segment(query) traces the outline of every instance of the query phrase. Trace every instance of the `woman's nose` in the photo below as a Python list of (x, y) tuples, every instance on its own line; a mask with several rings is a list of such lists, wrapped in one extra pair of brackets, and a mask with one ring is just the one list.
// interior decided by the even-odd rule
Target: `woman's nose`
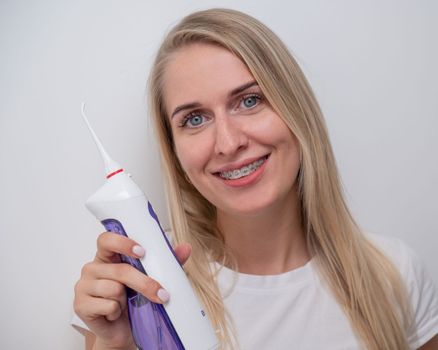
[(219, 155), (231, 155), (239, 150), (246, 148), (248, 144), (248, 138), (246, 134), (239, 124), (238, 120), (233, 120), (237, 116), (231, 116), (227, 115), (220, 118), (216, 118), (215, 133), (215, 153)]

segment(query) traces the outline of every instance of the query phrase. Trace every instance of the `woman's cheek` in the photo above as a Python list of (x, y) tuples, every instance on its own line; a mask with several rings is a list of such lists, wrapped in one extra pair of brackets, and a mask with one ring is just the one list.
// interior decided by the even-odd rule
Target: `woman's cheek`
[(211, 152), (213, 145), (213, 135), (206, 130), (202, 130), (196, 134), (182, 135), (179, 139), (175, 140), (177, 155), (184, 169), (188, 173), (194, 171), (198, 172), (207, 165), (211, 157)]
[(202, 158), (199, 152), (199, 146), (192, 144), (188, 143), (188, 144), (182, 143), (176, 145), (177, 152), (177, 156), (184, 171), (188, 174), (193, 173), (200, 165), (200, 161)]

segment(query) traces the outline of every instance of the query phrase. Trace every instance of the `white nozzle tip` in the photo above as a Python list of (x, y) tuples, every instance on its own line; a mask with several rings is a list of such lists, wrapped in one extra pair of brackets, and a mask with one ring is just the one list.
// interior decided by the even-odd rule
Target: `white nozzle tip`
[(82, 116), (86, 118), (85, 113), (85, 106), (86, 106), (85, 102), (82, 102), (81, 105), (81, 112)]
[(123, 170), (121, 166), (110, 158), (104, 148), (97, 136), (94, 132), (86, 116), (85, 111), (85, 102), (82, 102), (81, 107), (81, 112), (84, 119), (87, 125), (98, 148), (105, 165), (106, 173), (107, 177), (112, 174), (117, 173), (122, 169)]

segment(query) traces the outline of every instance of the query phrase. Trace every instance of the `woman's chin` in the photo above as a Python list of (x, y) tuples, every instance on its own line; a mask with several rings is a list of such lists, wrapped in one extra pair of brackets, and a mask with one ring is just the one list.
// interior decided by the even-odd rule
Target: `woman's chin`
[(274, 203), (265, 201), (261, 202), (254, 201), (250, 201), (246, 203), (239, 203), (239, 205), (231, 205), (218, 209), (226, 215), (237, 217), (249, 217), (247, 218), (255, 217), (259, 217), (265, 213), (269, 212)]

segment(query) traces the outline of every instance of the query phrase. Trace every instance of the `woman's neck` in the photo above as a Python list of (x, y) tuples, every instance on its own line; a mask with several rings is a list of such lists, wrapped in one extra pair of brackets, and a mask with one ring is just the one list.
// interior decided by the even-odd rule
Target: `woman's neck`
[(297, 195), (292, 195), (283, 201), (263, 210), (255, 215), (240, 215), (225, 213), (218, 210), (217, 220), (219, 228), (224, 236), (226, 245), (237, 262), (239, 272), (251, 274), (268, 275), (279, 274), (302, 266), (309, 261), (309, 256), (305, 237), (302, 226), (299, 201)]

